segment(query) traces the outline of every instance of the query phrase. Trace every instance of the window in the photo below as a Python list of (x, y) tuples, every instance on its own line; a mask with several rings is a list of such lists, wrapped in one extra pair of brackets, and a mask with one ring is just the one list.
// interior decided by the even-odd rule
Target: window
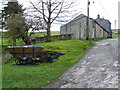
[(102, 30), (100, 30), (100, 35), (102, 32)]

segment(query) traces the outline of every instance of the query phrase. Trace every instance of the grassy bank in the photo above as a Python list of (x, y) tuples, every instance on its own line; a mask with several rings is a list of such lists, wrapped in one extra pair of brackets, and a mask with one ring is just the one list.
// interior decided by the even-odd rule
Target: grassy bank
[(69, 40), (67, 41), (58, 41), (46, 43), (37, 44), (36, 46), (44, 46), (45, 48), (45, 50), (60, 51), (61, 51), (66, 55), (59, 57), (57, 61), (53, 63), (44, 63), (37, 65), (22, 65), (24, 66), (18, 65), (13, 65), (13, 63), (3, 65), (3, 88), (39, 88), (48, 84), (52, 82), (61, 75), (64, 71), (68, 69), (76, 63), (85, 55), (86, 51), (87, 50), (92, 47), (92, 46), (89, 41), (70, 40)]

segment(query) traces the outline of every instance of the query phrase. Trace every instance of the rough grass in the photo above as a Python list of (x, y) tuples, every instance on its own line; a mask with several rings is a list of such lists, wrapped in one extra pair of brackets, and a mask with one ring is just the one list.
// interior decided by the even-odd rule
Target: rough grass
[(120, 34), (112, 34), (112, 37), (115, 38), (120, 38)]
[(57, 78), (66, 70), (71, 67), (81, 59), (85, 54), (86, 50), (87, 50), (92, 47), (92, 46), (89, 41), (70, 40), (69, 40), (65, 41), (58, 41), (46, 43), (43, 43), (35, 45), (36, 46), (44, 46), (45, 48), (45, 50), (57, 51), (61, 51), (66, 55), (59, 57), (57, 61), (53, 63), (44, 63), (37, 65), (19, 65), (7, 64), (3, 65), (3, 69), (2, 76), (3, 80), (2, 85), (3, 83), (3, 88), (39, 88), (45, 86), (50, 83), (54, 81)]

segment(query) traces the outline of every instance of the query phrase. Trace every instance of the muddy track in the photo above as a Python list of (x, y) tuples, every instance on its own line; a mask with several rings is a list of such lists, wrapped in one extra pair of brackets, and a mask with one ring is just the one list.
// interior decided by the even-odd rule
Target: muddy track
[(106, 39), (108, 40), (103, 40), (95, 43), (95, 46), (88, 51), (85, 57), (81, 60), (73, 67), (66, 72), (59, 78), (55, 84), (49, 85), (44, 88), (118, 88), (118, 39)]

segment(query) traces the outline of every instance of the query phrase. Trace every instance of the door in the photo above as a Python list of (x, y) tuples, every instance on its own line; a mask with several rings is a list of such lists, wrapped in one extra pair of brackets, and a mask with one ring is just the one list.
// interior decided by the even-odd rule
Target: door
[(79, 23), (79, 40), (81, 40), (81, 23)]

